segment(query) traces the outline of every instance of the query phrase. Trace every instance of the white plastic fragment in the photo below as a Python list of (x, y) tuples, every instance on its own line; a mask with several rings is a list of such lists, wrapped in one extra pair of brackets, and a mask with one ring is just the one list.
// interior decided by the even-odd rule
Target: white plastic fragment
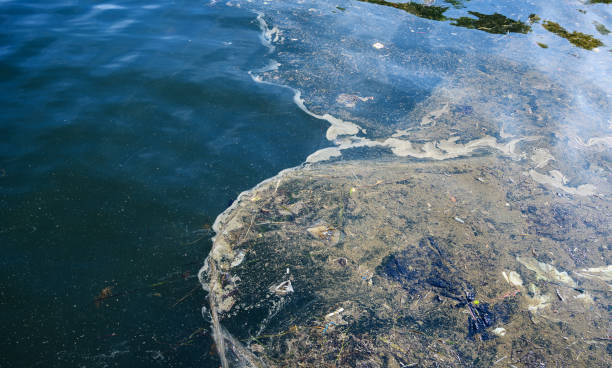
[(576, 287), (575, 281), (565, 271), (561, 272), (552, 265), (537, 261), (536, 259), (529, 257), (516, 257), (517, 261), (530, 270), (536, 273), (536, 278), (545, 280), (550, 281), (557, 281), (565, 284), (572, 287)]
[(334, 311), (330, 313), (325, 316), (326, 319), (329, 319), (333, 317), (338, 314), (342, 313), (344, 310), (345, 309), (341, 307)]
[(231, 266), (232, 268), (237, 266), (241, 264), (243, 261), (245, 257), (245, 253), (241, 251), (236, 255), (236, 256), (231, 263)]
[(292, 285), (290, 280), (287, 280), (276, 286), (273, 286), (269, 289), (273, 292), (278, 295), (283, 296), (288, 294), (294, 292)]
[(381, 49), (385, 47), (382, 43), (378, 42), (377, 42), (372, 45), (372, 46), (377, 49)]
[(499, 336), (505, 336), (506, 333), (506, 329), (501, 327), (500, 327), (493, 329), (493, 333)]
[(593, 297), (587, 292), (585, 290), (585, 292), (574, 296), (574, 299), (581, 301), (585, 304), (590, 304), (594, 303)]
[(458, 217), (454, 217), (454, 221), (455, 220), (460, 223), (463, 224), (466, 222), (462, 219)]
[(504, 271), (502, 274), (507, 282), (513, 286), (522, 286), (523, 282), (521, 277), (518, 273), (514, 271), (509, 271), (511, 272), (507, 273)]
[(612, 265), (608, 265), (606, 266), (581, 269), (580, 272), (576, 272), (576, 274), (582, 277), (588, 278), (597, 279), (608, 282), (612, 281)]

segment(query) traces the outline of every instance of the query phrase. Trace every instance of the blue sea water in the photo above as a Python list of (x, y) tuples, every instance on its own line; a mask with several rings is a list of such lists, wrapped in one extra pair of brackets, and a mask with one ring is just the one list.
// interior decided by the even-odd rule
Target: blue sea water
[[(212, 6), (198, 1), (125, 1), (114, 3), (71, 1), (17, 1), (0, 3), (1, 37), (0, 209), (2, 339), (0, 366), (89, 366), (122, 365), (149, 366), (154, 362), (174, 366), (206, 366), (209, 358), (208, 333), (197, 329), (209, 327), (200, 312), (205, 296), (195, 275), (210, 247), (210, 226), (215, 217), (242, 191), (286, 167), (301, 163), (314, 148), (326, 146), (324, 122), (303, 114), (284, 90), (253, 82), (247, 71), (265, 66), (267, 49), (259, 41), (260, 32), (254, 14), (245, 10)], [(95, 303), (94, 299), (108, 286), (117, 297)]]
[[(0, 366), (218, 366), (205, 310), (206, 296), (196, 275), (210, 249), (213, 221), (240, 193), (285, 168), (301, 164), (314, 152), (325, 147), (358, 145), (360, 141), (342, 141), (328, 131), (330, 116), (355, 122), (362, 128), (359, 139), (381, 140), (418, 125), (428, 101), (445, 96), (467, 114), (476, 113), (493, 136), (502, 137), (505, 132), (527, 137), (540, 122), (515, 103), (512, 96), (534, 94), (528, 111), (546, 110), (545, 117), (561, 135), (549, 143), (570, 185), (578, 186), (596, 174), (585, 169), (576, 153), (564, 149), (568, 139), (608, 138), (612, 129), (612, 52), (612, 36), (597, 31), (596, 23), (612, 29), (611, 5), (569, 1), (560, 2), (466, 1), (457, 6), (437, 0), (449, 17), (469, 16), (468, 11), (505, 16), (531, 26), (530, 32), (489, 32), (486, 26), (459, 27), (450, 20), (429, 19), (378, 2), (346, 1), (225, 1), (9, 1), (0, 1), (0, 229), (1, 259), (0, 308), (3, 332), (0, 342)], [(527, 19), (531, 13), (600, 39), (603, 45), (591, 50), (580, 48)], [(453, 126), (420, 132), (417, 139), (447, 137)], [(342, 103), (341, 95), (373, 98), (355, 101), (353, 107)]]

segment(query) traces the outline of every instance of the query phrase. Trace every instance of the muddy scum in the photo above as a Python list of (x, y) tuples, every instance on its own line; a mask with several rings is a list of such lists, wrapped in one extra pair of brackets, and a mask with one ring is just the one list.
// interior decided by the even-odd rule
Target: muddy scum
[(503, 361), (525, 367), (556, 366), (610, 366), (610, 285), (612, 268), (604, 263), (610, 259), (610, 202), (596, 197), (568, 196), (537, 184), (512, 160), (495, 157), (480, 157), (449, 162), (353, 161), (314, 165), (285, 173), (244, 196), (221, 223), (211, 261), (211, 299), (221, 321), (244, 346), (238, 351), (235, 341), (225, 341), (229, 360), (249, 366), (349, 366), (366, 367), (447, 366), (489, 366)]
[[(203, 314), (210, 318), (222, 367), (607, 367), (612, 365), (612, 287), (610, 154), (612, 126), (609, 90), (595, 80), (559, 68), (542, 71), (512, 58), (464, 53), (441, 52), (434, 57), (417, 47), (408, 51), (374, 40), (363, 53), (351, 52), (358, 41), (329, 36), (315, 27), (313, 34), (301, 33), (291, 18), (270, 19), (258, 14), (264, 42), (274, 59), (270, 67), (252, 73), (253, 80), (290, 89), (298, 106), (309, 115), (331, 123), (326, 136), (335, 145), (312, 153), (301, 166), (286, 170), (245, 192), (216, 220), (213, 248), (199, 276), (210, 297)], [(435, 21), (454, 20), (450, 27), (459, 26), (496, 34), (487, 22), (499, 22), (501, 33), (530, 33), (529, 25), (497, 14), (491, 15), (468, 11), (481, 20), (444, 17), (447, 7), (431, 7), (420, 4), (361, 1)], [(366, 65), (368, 75), (377, 80), (401, 80), (406, 69), (416, 81), (443, 80), (424, 98), (410, 104), (392, 87), (352, 81), (364, 69), (356, 65)], [(330, 53), (315, 54), (274, 51), (288, 40), (299, 40), (308, 46), (320, 43), (347, 51), (343, 60)], [(541, 28), (568, 39), (586, 54), (601, 43), (580, 44), (587, 35), (555, 28), (550, 21)], [(350, 14), (344, 3), (331, 11)], [(521, 47), (510, 42), (505, 50), (518, 52)], [(528, 24), (539, 23), (540, 17), (531, 13)], [(533, 41), (537, 50), (549, 46)], [(298, 21), (305, 13), (293, 12)], [(325, 69), (314, 61), (332, 65)]]
[(482, 146), (475, 157), (420, 160), (383, 155), (376, 160), (346, 159), (287, 170), (241, 196), (234, 206), (217, 220), (214, 248), (207, 262), (212, 313), (229, 366), (380, 367), (439, 367), (511, 365), (526, 367), (562, 366), (603, 367), (611, 365), (610, 293), (612, 280), (609, 194), (587, 184), (572, 188), (534, 169), (548, 165), (551, 158), (535, 147), (531, 159), (515, 153), (536, 144), (527, 140), (501, 155), (496, 148)]

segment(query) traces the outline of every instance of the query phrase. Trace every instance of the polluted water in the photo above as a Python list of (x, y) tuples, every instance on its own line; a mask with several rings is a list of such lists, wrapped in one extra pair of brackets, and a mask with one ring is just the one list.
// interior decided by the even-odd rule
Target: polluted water
[[(213, 247), (199, 275), (210, 301), (206, 308), (222, 367), (607, 367), (612, 365), (612, 236), (611, 196), (612, 98), (609, 38), (590, 32), (610, 20), (608, 4), (581, 4), (586, 13), (576, 11), (576, 4), (560, 6), (565, 15), (546, 4), (523, 8), (504, 1), (494, 9), (483, 2), (430, 2), (343, 1), (336, 3), (305, 1), (294, 3), (245, 1), (232, 3), (255, 11), (271, 66), (251, 73), (253, 80), (287, 90), (304, 113), (329, 123), (326, 136), (333, 145), (310, 154), (302, 165), (285, 170), (241, 194), (215, 221)], [(577, 14), (586, 15), (576, 23), (568, 20)]]

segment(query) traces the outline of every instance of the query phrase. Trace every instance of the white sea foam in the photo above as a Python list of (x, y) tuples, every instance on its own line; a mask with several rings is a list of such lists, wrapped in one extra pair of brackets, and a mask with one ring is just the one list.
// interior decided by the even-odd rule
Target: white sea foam
[(571, 187), (566, 185), (567, 181), (566, 177), (558, 170), (553, 170), (549, 171), (549, 175), (539, 173), (535, 170), (530, 170), (529, 174), (533, 180), (541, 184), (548, 185), (562, 190), (573, 195), (586, 196), (596, 195), (596, 187), (591, 184), (586, 184), (580, 185), (576, 187)]
[(120, 21), (110, 26), (108, 29), (109, 32), (115, 32), (120, 31), (132, 24), (135, 23), (135, 20), (131, 19), (126, 19), (121, 21)]
[(107, 10), (114, 10), (127, 9), (123, 6), (118, 5), (114, 4), (109, 4), (100, 4), (93, 6), (93, 9), (104, 11)]
[(342, 154), (341, 150), (337, 147), (327, 147), (329, 148), (324, 148), (317, 151), (308, 156), (306, 160), (307, 163), (311, 163), (323, 161), (326, 161), (332, 158), (341, 156)]
[(257, 14), (257, 20), (261, 31), (260, 38), (263, 45), (268, 48), (269, 52), (271, 52), (275, 50), (273, 43), (279, 41), (280, 33), (279, 29), (276, 27), (269, 28), (267, 23), (264, 18), (264, 14), (260, 12), (256, 12)]

